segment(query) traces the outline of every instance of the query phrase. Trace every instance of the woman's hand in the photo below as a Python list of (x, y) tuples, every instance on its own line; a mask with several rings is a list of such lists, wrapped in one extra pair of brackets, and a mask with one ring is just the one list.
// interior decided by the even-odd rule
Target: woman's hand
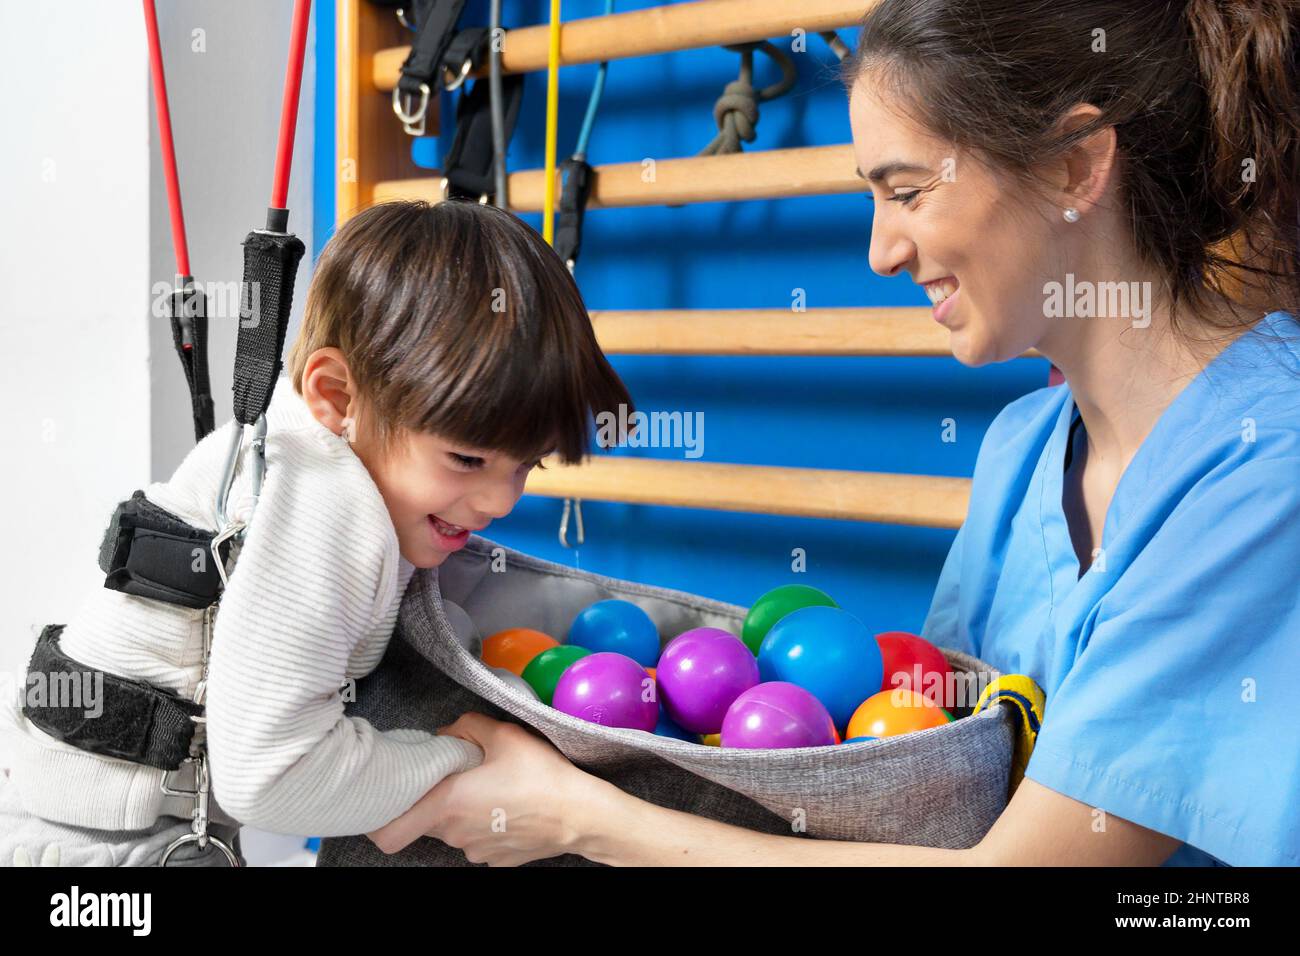
[(498, 721), (477, 713), (467, 713), (438, 733), (457, 736), (477, 744), (484, 752), (483, 764), (467, 772), (453, 774), (438, 783), (408, 811), (368, 836), (385, 853), (395, 853), (426, 834), (464, 851), (469, 862), (508, 866), (571, 852), (577, 839), (574, 810), (581, 803), (585, 790), (600, 782), (572, 765), (554, 746), (517, 724)]

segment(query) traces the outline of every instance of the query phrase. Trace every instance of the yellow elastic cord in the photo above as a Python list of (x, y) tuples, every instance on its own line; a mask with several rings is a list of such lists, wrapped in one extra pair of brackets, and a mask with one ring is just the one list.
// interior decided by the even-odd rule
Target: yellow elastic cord
[(558, 72), (560, 53), (561, 0), (551, 0), (550, 9), (547, 100), (545, 149), (545, 181), (543, 223), (543, 237), (548, 244), (554, 244), (554, 212), (556, 201), (556, 157), (558, 134)]

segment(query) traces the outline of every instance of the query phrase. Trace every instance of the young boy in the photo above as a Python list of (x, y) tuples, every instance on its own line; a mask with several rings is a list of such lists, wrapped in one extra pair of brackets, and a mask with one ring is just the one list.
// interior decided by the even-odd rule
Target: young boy
[[(626, 389), (600, 351), (579, 292), (564, 264), (530, 227), (501, 209), (469, 202), (394, 202), (369, 208), (348, 221), (322, 252), (309, 292), (303, 323), (267, 412), (266, 475), (254, 510), (247, 467), (237, 470), (229, 510), (249, 525), (216, 611), (204, 703), (213, 801), (209, 832), (236, 847), (241, 823), (279, 832), (325, 836), (373, 832), (402, 813), (445, 776), (478, 765), (483, 755), (468, 741), (411, 730), (379, 733), (364, 720), (346, 717), (340, 688), (376, 667), (392, 634), (403, 592), (416, 568), (433, 568), (517, 504), (530, 470), (548, 453), (572, 464), (588, 453), (591, 417), (631, 403)], [(167, 795), (162, 786), (184, 786), (162, 769), (81, 749), (42, 731), (24, 715), (20, 702), (5, 701), (0, 715), (14, 758), (7, 780), (0, 774), (0, 864), (154, 865), (174, 839), (189, 832), (192, 798)], [(92, 671), (139, 681), (193, 699), (202, 673), (203, 611), (103, 588), (90, 595), (59, 637), (62, 652)], [(168, 481), (148, 486), (145, 498), (195, 527), (219, 531), (216, 506), (233, 420), (201, 441)], [(187, 845), (168, 863), (225, 865), (222, 854)]]

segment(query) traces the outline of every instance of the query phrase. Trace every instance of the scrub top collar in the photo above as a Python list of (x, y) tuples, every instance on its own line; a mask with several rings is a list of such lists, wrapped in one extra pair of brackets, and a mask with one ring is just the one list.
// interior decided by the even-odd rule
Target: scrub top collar
[[(1153, 479), (1167, 462), (1177, 460), (1181, 449), (1198, 439), (1201, 429), (1221, 418), (1205, 414), (1213, 401), (1217, 406), (1236, 398), (1244, 403), (1251, 397), (1247, 394), (1232, 395), (1232, 369), (1247, 362), (1276, 361), (1276, 356), (1262, 352), (1269, 347), (1267, 334), (1281, 335), (1289, 315), (1276, 311), (1265, 316), (1216, 355), (1175, 397), (1162, 413), (1121, 476), (1107, 510), (1099, 547), (1102, 558), (1117, 533), (1124, 527), (1125, 516), (1138, 507), (1156, 483)], [(1075, 552), (1063, 506), (1064, 475), (1077, 424), (1083, 442), (1087, 432), (1067, 382), (1059, 385), (1066, 393), (1058, 418), (1040, 463), (1041, 489), (1039, 508), (1045, 558), (1051, 589), (1051, 605), (1056, 608), (1086, 575)]]

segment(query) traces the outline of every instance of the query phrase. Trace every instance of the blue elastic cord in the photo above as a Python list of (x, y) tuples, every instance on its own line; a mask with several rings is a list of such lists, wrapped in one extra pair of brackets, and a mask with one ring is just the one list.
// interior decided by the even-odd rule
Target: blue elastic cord
[[(585, 117), (582, 125), (574, 155), (579, 158), (585, 159), (589, 141), (600, 101), (603, 93), (608, 66), (608, 61), (603, 61), (599, 67), (597, 75), (589, 100)], [(615, 4), (613, 0), (606, 0), (605, 16), (613, 13)]]

